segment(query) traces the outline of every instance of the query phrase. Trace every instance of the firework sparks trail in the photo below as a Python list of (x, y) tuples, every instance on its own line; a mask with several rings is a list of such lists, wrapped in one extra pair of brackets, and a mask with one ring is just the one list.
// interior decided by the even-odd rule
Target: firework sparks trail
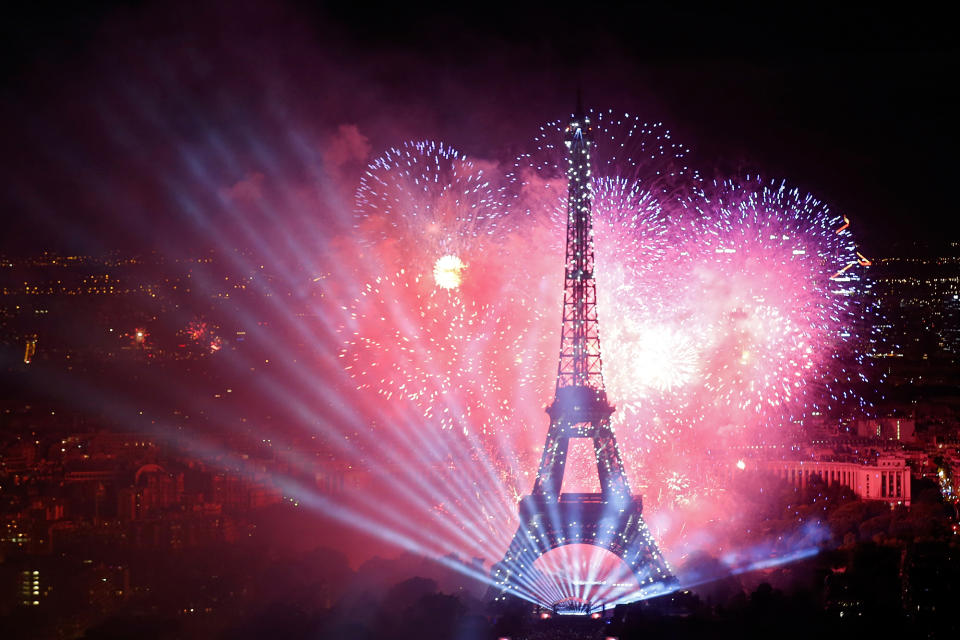
[[(701, 226), (683, 249), (697, 259), (680, 302), (701, 338), (703, 395), (713, 398), (711, 410), (726, 409), (733, 421), (777, 423), (815, 411), (829, 411), (850, 394), (865, 365), (856, 344), (861, 339), (860, 320), (865, 312), (861, 272), (848, 269), (841, 278), (836, 273), (858, 257), (847, 219), (831, 212), (825, 203), (784, 185), (749, 179), (743, 182), (729, 181), (715, 183), (700, 197), (691, 201)], [(863, 401), (854, 396), (845, 400), (856, 403)]]
[(364, 286), (359, 296), (349, 303), (347, 325), (353, 328), (340, 353), (344, 365), (361, 389), (370, 390), (390, 401), (400, 397), (419, 406), (424, 420), (445, 429), (459, 428), (465, 431), (471, 426), (482, 433), (509, 428), (513, 401), (511, 384), (524, 360), (535, 360), (534, 354), (528, 354), (527, 327), (522, 322), (531, 310), (519, 306), (522, 312), (515, 321), (510, 311), (518, 307), (516, 300), (504, 300), (502, 306), (483, 305), (467, 300), (457, 292), (447, 291), (427, 279), (402, 270), (390, 277), (379, 278)]
[(449, 275), (452, 260), (460, 261), (456, 276), (463, 277), (462, 271), (477, 263), (490, 245), (511, 230), (512, 219), (507, 217), (506, 187), (494, 184), (494, 176), (452, 147), (429, 141), (412, 141), (390, 149), (370, 163), (361, 178), (355, 200), (355, 215), (358, 237), (363, 244), (374, 247), (381, 258), (392, 258), (394, 267), (426, 273), (438, 268)]
[(391, 149), (370, 164), (356, 193), (356, 234), (360, 239), (360, 251), (348, 244), (335, 254), (338, 272), (350, 271), (352, 282), (327, 284), (340, 290), (329, 298), (348, 301), (340, 310), (343, 317), (339, 359), (361, 392), (379, 397), (378, 412), (395, 418), (414, 409), (423, 423), (483, 439), (499, 475), (500, 486), (485, 490), (505, 492), (513, 505), (521, 492), (517, 478), (529, 464), (518, 464), (537, 453), (518, 438), (504, 449), (495, 442), (503, 434), (518, 430), (515, 405), (525, 398), (517, 382), (534, 378), (531, 372), (543, 359), (543, 339), (532, 330), (540, 330), (539, 312), (511, 287), (511, 271), (502, 267), (511, 253), (529, 250), (507, 232), (516, 228), (504, 203), (504, 188), (494, 186), (481, 170), (453, 148), (430, 142), (415, 142)]

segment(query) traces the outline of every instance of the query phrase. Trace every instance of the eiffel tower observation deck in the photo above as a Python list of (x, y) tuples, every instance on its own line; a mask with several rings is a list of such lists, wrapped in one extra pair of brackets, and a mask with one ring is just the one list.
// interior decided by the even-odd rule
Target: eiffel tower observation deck
[[(533, 563), (551, 549), (573, 544), (588, 544), (606, 549), (621, 558), (639, 582), (639, 591), (629, 599), (639, 599), (673, 589), (676, 581), (642, 519), (642, 497), (632, 495), (610, 420), (615, 408), (609, 403), (603, 381), (598, 318), (592, 219), (592, 138), (590, 121), (578, 100), (577, 109), (564, 133), (568, 186), (561, 343), (554, 401), (547, 409), (550, 424), (533, 490), (519, 502), (519, 527), (502, 561), (493, 567), (491, 595), (496, 601), (511, 594), (552, 606), (554, 602), (545, 601), (544, 582), (552, 582), (559, 598), (571, 596), (555, 581), (539, 573)], [(570, 438), (591, 438), (595, 454), (600, 487), (600, 493), (561, 493)]]

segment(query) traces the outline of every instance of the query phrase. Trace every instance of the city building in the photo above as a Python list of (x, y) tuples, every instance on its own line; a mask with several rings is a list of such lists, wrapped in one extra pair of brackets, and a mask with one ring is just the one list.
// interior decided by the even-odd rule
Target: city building
[(893, 440), (905, 442), (916, 442), (916, 418), (892, 417), (879, 418), (859, 419), (855, 421), (856, 435), (863, 438), (875, 437), (882, 440)]
[(862, 500), (880, 500), (895, 505), (910, 505), (911, 492), (910, 485), (910, 469), (902, 457), (880, 457), (874, 465), (854, 462), (836, 462), (812, 460), (792, 460), (766, 461), (759, 463), (761, 468), (771, 472), (798, 488), (805, 488), (812, 482), (820, 482), (828, 486), (839, 484), (853, 490)]

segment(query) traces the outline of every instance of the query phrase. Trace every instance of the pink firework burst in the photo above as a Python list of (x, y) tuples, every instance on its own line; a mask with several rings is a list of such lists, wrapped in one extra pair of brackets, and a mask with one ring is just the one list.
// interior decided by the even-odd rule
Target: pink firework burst
[(343, 330), (345, 340), (340, 354), (343, 364), (360, 388), (372, 391), (389, 401), (402, 399), (414, 406), (423, 422), (466, 432), (483, 433), (501, 429), (511, 424), (516, 398), (516, 381), (528, 376), (525, 367), (540, 360), (539, 342), (530, 338), (531, 318), (537, 318), (537, 311), (526, 308), (517, 299), (506, 299), (496, 306), (477, 303), (460, 294), (439, 288), (427, 278), (401, 270), (390, 277), (378, 278), (362, 287), (361, 292), (346, 308), (348, 315)]
[[(355, 211), (360, 241), (367, 246), (374, 246), (381, 261), (392, 266), (425, 274), (436, 272), (444, 286), (455, 289), (470, 270), (483, 264), (487, 251), (512, 228), (505, 200), (505, 192), (494, 163), (470, 160), (454, 148), (433, 141), (412, 141), (386, 151), (367, 166), (357, 190)], [(458, 264), (463, 273), (454, 273), (449, 266)]]
[(716, 182), (701, 197), (691, 201), (699, 217), (699, 227), (682, 251), (693, 257), (682, 304), (691, 319), (689, 325), (698, 333), (704, 396), (709, 396), (714, 410), (722, 408), (733, 422), (746, 422), (748, 413), (776, 424), (814, 409), (832, 409), (839, 394), (848, 392), (859, 357), (854, 348), (863, 309), (861, 294), (862, 268), (848, 224), (822, 201), (781, 184), (756, 180)]

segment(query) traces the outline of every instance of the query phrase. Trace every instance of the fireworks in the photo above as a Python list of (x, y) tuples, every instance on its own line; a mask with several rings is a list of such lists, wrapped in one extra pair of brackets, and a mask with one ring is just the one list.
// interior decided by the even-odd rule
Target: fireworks
[[(850, 357), (858, 306), (858, 257), (847, 221), (810, 196), (755, 180), (719, 182), (704, 187), (698, 173), (684, 163), (689, 150), (660, 125), (608, 112), (591, 113), (594, 138), (593, 206), (602, 349), (608, 394), (618, 408), (614, 421), (628, 467), (648, 469), (644, 482), (660, 483), (649, 463), (663, 445), (689, 442), (698, 450), (826, 406), (844, 394), (857, 366)], [(519, 156), (513, 172), (522, 227), (510, 227), (504, 191), (453, 149), (433, 143), (409, 143), (385, 153), (371, 164), (357, 193), (358, 231), (377, 258), (356, 268), (402, 266), (392, 277), (374, 276), (351, 299), (341, 358), (360, 390), (371, 390), (386, 399), (405, 398), (426, 422), (465, 432), (497, 433), (514, 442), (517, 429), (545, 430), (540, 408), (551, 401), (560, 299), (559, 275), (567, 191), (560, 121), (545, 125), (534, 141), (536, 152)], [(540, 444), (536, 434), (513, 450), (490, 451), (491, 455), (514, 457)], [(530, 244), (550, 248), (543, 251), (516, 251)]]
[[(649, 123), (629, 114), (616, 114), (612, 111), (591, 111), (587, 113), (591, 123), (590, 132), (594, 139), (591, 154), (595, 167), (593, 179), (595, 225), (609, 213), (612, 219), (627, 220), (634, 224), (657, 212), (662, 204), (685, 194), (700, 181), (699, 173), (687, 165), (688, 147), (673, 140), (671, 132), (658, 123)], [(533, 139), (534, 151), (519, 156), (515, 164), (514, 177), (522, 186), (520, 207), (534, 217), (551, 216), (550, 224), (562, 233), (566, 218), (566, 150), (562, 143), (566, 120), (557, 120), (543, 125), (538, 135)]]
[(691, 208), (700, 215), (698, 230), (683, 249), (696, 259), (679, 302), (701, 338), (702, 376), (707, 393), (719, 401), (713, 405), (783, 420), (816, 408), (831, 409), (831, 399), (844, 390), (830, 387), (850, 383), (848, 371), (858, 359), (853, 346), (863, 308), (858, 292), (861, 272), (848, 266), (859, 261), (848, 223), (821, 201), (778, 183), (765, 184), (756, 179), (741, 183), (730, 181), (714, 184)]
[(359, 389), (372, 390), (385, 399), (403, 398), (416, 407), (422, 420), (440, 427), (474, 433), (487, 433), (497, 424), (509, 422), (516, 393), (515, 380), (534, 377), (525, 369), (541, 360), (531, 354), (540, 346), (529, 334), (540, 314), (511, 292), (511, 280), (521, 277), (502, 267), (510, 245), (509, 233), (514, 226), (505, 203), (505, 192), (484, 170), (451, 147), (424, 140), (389, 149), (368, 166), (356, 194), (357, 233), (365, 249), (364, 257), (340, 255), (340, 267), (349, 269), (364, 284), (342, 295), (351, 300), (342, 332), (347, 338), (340, 355)]
[(444, 255), (436, 261), (433, 272), (435, 282), (437, 286), (445, 289), (454, 289), (460, 286), (462, 279), (461, 272), (467, 267), (458, 256), (450, 255)]
[(217, 335), (215, 330), (207, 321), (198, 318), (191, 321), (183, 331), (183, 334), (193, 343), (193, 347), (197, 349), (199, 354), (213, 354), (221, 351), (224, 345), (223, 339)]
[(201, 341), (207, 337), (209, 333), (208, 323), (199, 319), (195, 319), (190, 322), (184, 331), (189, 338), (195, 342)]
[[(634, 116), (604, 111), (589, 113), (594, 141), (591, 151), (595, 167), (592, 175), (594, 244), (604, 375), (609, 397), (619, 407), (613, 423), (641, 437), (622, 449), (627, 457), (634, 456), (652, 440), (659, 440), (668, 435), (660, 428), (652, 429), (652, 419), (661, 412), (676, 414), (683, 408), (683, 401), (666, 405), (659, 402), (692, 381), (698, 373), (697, 337), (687, 332), (681, 318), (662, 318), (662, 310), (669, 307), (682, 267), (673, 248), (688, 234), (687, 221), (676, 216), (676, 200), (691, 193), (700, 182), (699, 174), (685, 163), (689, 148), (673, 140), (671, 133), (659, 123), (646, 123)], [(534, 139), (535, 151), (519, 156), (514, 171), (522, 187), (517, 203), (533, 221), (549, 231), (539, 235), (550, 239), (550, 251), (526, 270), (540, 275), (546, 282), (555, 282), (562, 253), (563, 232), (566, 222), (566, 150), (561, 143), (564, 120), (545, 124)], [(542, 371), (538, 395), (548, 401), (553, 383), (549, 370)], [(560, 299), (551, 295), (545, 300), (556, 305), (558, 319)]]
[[(626, 317), (623, 321), (612, 323), (612, 328), (605, 333), (607, 341), (623, 352), (613, 350), (613, 359), (632, 363), (627, 375), (621, 377), (614, 373), (608, 377), (612, 391), (621, 397), (642, 397), (654, 392), (663, 393), (682, 388), (691, 382), (697, 374), (699, 363), (698, 352), (690, 335), (667, 325), (651, 326)], [(633, 389), (618, 387), (631, 385), (637, 387)]]
[(364, 286), (361, 293), (347, 308), (349, 317), (343, 332), (349, 334), (339, 356), (360, 388), (373, 391), (388, 401), (403, 399), (415, 407), (422, 421), (448, 429), (483, 433), (495, 429), (509, 428), (515, 393), (513, 382), (523, 375), (525, 363), (538, 361), (537, 342), (530, 343), (530, 318), (537, 318), (536, 312), (523, 306), (518, 300), (504, 300), (497, 306), (477, 304), (450, 290), (433, 286), (427, 278), (403, 270), (387, 278), (379, 278)]
[(441, 143), (417, 140), (389, 149), (371, 163), (363, 175), (356, 196), (357, 227), (361, 241), (368, 246), (375, 246), (379, 257), (388, 260), (395, 268), (402, 267), (428, 274), (438, 260), (451, 256), (469, 262), (485, 248), (489, 239), (508, 230), (504, 189), (495, 185), (485, 171), (456, 150)]
[[(595, 269), (605, 382), (610, 400), (618, 407), (612, 420), (633, 487), (648, 497), (656, 536), (683, 535), (670, 527), (671, 513), (712, 512), (720, 487), (715, 480), (719, 468), (744, 468), (730, 447), (764, 437), (792, 419), (863, 403), (857, 389), (868, 371), (860, 350), (867, 307), (862, 271), (869, 261), (856, 250), (849, 220), (832, 212), (824, 202), (783, 185), (752, 178), (705, 183), (685, 162), (689, 151), (658, 124), (646, 124), (634, 117), (592, 112), (595, 170), (592, 175)], [(339, 358), (358, 391), (384, 401), (366, 408), (397, 432), (435, 429), (465, 435), (475, 459), (496, 468), (494, 474), (469, 489), (480, 495), (495, 493), (508, 505), (528, 491), (548, 422), (541, 409), (552, 399), (559, 342), (563, 244), (567, 189), (560, 122), (547, 124), (534, 140), (535, 151), (519, 156), (510, 176), (501, 181), (443, 145), (422, 142), (391, 149), (371, 164), (357, 193), (357, 234), (364, 249), (356, 255), (337, 254), (338, 269), (354, 275), (329, 299), (344, 301)], [(589, 454), (585, 464), (568, 463), (567, 476), (572, 485), (595, 486), (596, 469)], [(511, 530), (513, 522), (497, 522), (485, 511), (481, 528)], [(470, 492), (448, 502), (469, 512)]]

